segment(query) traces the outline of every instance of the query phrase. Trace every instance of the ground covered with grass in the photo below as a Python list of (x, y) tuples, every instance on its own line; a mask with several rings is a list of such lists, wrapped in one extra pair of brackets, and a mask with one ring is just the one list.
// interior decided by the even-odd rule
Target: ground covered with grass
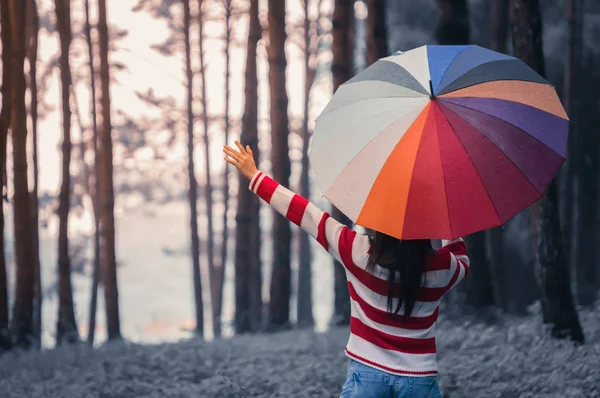
[[(232, 339), (210, 342), (191, 340), (162, 345), (139, 345), (122, 342), (106, 344), (93, 350), (86, 346), (64, 347), (43, 352), (9, 353), (0, 357), (0, 398), (62, 397), (66, 398), (219, 397), (337, 397), (344, 379), (347, 365), (343, 351), (348, 334), (347, 329), (335, 329), (322, 334), (304, 330), (251, 336), (240, 336)], [(600, 311), (581, 311), (581, 318), (586, 334), (586, 345), (574, 346), (571, 342), (551, 339), (536, 315), (526, 318), (502, 318), (491, 324), (468, 318), (439, 320), (437, 341), (440, 373), (439, 381), (445, 397), (528, 397), (585, 398), (600, 397)]]

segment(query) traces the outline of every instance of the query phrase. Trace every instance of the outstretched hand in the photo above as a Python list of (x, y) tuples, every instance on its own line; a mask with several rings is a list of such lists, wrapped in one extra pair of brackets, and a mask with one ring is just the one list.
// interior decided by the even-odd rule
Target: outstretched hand
[(226, 145), (225, 145), (223, 150), (225, 154), (225, 160), (229, 163), (236, 167), (239, 171), (243, 175), (250, 179), (253, 177), (258, 170), (254, 160), (252, 151), (249, 145), (244, 148), (239, 141), (235, 141), (235, 145), (237, 146), (238, 150), (236, 150)]

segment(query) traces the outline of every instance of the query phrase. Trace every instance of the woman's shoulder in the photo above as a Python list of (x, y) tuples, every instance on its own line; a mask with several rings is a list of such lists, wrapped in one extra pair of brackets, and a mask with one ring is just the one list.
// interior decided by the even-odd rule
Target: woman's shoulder
[(370, 254), (371, 248), (371, 242), (368, 235), (361, 233), (356, 233), (353, 244), (353, 252), (367, 256)]
[(426, 264), (426, 271), (433, 271), (446, 270), (450, 268), (451, 257), (450, 256), (450, 252), (443, 247), (438, 249), (433, 249), (427, 257)]

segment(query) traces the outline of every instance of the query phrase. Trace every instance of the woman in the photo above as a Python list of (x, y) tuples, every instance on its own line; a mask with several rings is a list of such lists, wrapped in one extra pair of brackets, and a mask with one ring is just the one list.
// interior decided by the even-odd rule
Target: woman
[(341, 397), (441, 397), (436, 378), (437, 373), (435, 331), (440, 298), (468, 274), (469, 263), (464, 240), (444, 241), (441, 250), (433, 250), (430, 240), (402, 241), (378, 232), (371, 237), (359, 234), (336, 221), (310, 202), (288, 190), (257, 169), (249, 145), (245, 148), (236, 140), (237, 150), (224, 146), (225, 159), (250, 180), (250, 189), (277, 211), (311, 235), (334, 257), (345, 266), (351, 302), (350, 338), (345, 352), (350, 359), (346, 381), (342, 388)]

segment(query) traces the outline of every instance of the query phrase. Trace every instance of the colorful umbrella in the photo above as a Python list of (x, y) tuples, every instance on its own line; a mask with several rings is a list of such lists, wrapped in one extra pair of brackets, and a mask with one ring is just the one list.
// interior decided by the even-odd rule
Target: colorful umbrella
[(340, 87), (316, 121), (310, 157), (317, 182), (325, 197), (357, 224), (403, 239), (436, 238), (451, 239), (503, 224), (542, 196), (564, 161), (568, 131), (568, 118), (553, 87), (519, 59), (476, 46), (425, 46), (400, 54), (381, 59)]

